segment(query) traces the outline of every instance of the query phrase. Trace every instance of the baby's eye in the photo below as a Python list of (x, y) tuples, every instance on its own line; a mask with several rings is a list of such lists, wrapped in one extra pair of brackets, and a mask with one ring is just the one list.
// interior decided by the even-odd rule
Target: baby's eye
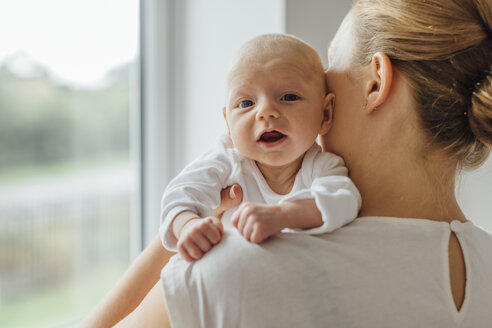
[(254, 105), (254, 102), (250, 100), (244, 100), (239, 103), (238, 107), (242, 109), (250, 107)]
[(284, 94), (286, 95), (282, 96), (281, 100), (284, 101), (295, 101), (300, 99), (297, 95), (293, 94)]

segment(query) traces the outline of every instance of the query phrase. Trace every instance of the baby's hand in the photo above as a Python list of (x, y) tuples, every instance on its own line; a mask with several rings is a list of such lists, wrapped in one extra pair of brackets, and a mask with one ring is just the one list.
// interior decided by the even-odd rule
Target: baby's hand
[(184, 225), (181, 231), (177, 245), (178, 250), (180, 254), (186, 261), (191, 262), (199, 259), (215, 245), (221, 240), (223, 231), (223, 226), (219, 219), (215, 217), (208, 217), (206, 218), (196, 218), (189, 221)]
[(282, 213), (279, 205), (268, 205), (253, 203), (243, 203), (234, 213), (231, 219), (232, 223), (247, 240), (256, 243), (260, 243), (269, 237), (281, 231), (285, 226)]

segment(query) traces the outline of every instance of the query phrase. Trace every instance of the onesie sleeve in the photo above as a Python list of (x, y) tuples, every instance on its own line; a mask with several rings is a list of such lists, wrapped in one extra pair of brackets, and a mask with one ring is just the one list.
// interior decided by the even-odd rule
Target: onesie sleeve
[(308, 234), (320, 234), (333, 231), (347, 224), (356, 218), (361, 205), (361, 197), (358, 190), (352, 181), (348, 176), (348, 170), (345, 166), (342, 158), (331, 153), (323, 152), (316, 152), (313, 154), (306, 154), (305, 160), (308, 163), (303, 163), (303, 177), (306, 181), (305, 182), (310, 188), (303, 189), (289, 195), (281, 200), (280, 202), (314, 198), (318, 209), (322, 215), (323, 224), (315, 228), (302, 230), (298, 229), (284, 229), (283, 232), (292, 232)]
[(172, 251), (176, 251), (177, 244), (177, 240), (172, 232), (172, 223), (175, 217), (180, 213), (184, 211), (192, 211), (196, 213), (201, 217), (211, 216), (213, 209), (219, 205), (221, 190), (226, 187), (233, 170), (233, 162), (232, 155), (220, 144), (215, 149), (206, 153), (185, 167), (182, 172), (169, 183), (164, 193), (161, 204), (161, 212), (159, 232), (162, 242), (165, 248)]

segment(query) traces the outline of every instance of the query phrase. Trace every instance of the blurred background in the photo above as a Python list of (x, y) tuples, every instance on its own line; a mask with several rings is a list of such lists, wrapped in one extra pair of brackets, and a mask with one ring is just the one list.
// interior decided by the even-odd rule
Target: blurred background
[(139, 30), (139, 4), (137, 0), (74, 1), (56, 0), (35, 1), (31, 0), (6, 1), (0, 2), (0, 327), (55, 327), (74, 323), (87, 313), (116, 281), (131, 261), (130, 227), (138, 218), (138, 156), (131, 140), (138, 124), (130, 121), (137, 115)]
[[(0, 327), (58, 327), (73, 326), (90, 311), (119, 278), (131, 261), (156, 234), (159, 222), (160, 198), (167, 182), (188, 163), (214, 144), (216, 138), (225, 131), (221, 111), (224, 101), (225, 75), (228, 61), (243, 42), (261, 33), (286, 32), (303, 38), (317, 49), (326, 63), (325, 48), (351, 5), (351, 0), (140, 0), (16, 0), (0, 0)], [(480, 170), (462, 173), (457, 186), (459, 200), (470, 220), (492, 232), (489, 203), (492, 193), (492, 164), (490, 159)]]

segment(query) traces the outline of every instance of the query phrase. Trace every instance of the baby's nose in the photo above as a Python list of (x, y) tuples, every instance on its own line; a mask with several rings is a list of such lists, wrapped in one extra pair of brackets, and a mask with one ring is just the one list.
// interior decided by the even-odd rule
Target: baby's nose
[(275, 119), (280, 117), (280, 113), (274, 104), (270, 102), (265, 102), (261, 104), (259, 105), (261, 106), (257, 106), (257, 110), (256, 119), (258, 120), (271, 119)]

